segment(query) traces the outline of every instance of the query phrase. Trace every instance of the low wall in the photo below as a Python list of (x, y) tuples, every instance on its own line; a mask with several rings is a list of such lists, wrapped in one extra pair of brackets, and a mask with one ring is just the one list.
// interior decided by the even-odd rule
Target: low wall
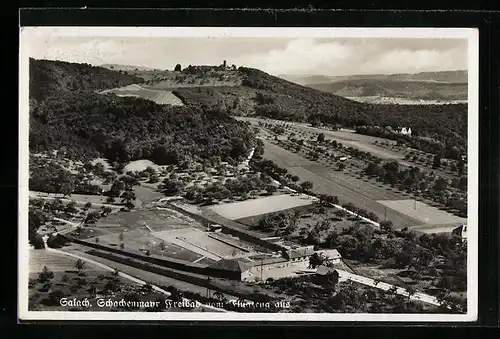
[(181, 260), (173, 258), (169, 258), (152, 255), (149, 256), (124, 250), (119, 249), (104, 245), (76, 238), (66, 235), (61, 235), (69, 241), (87, 246), (93, 248), (140, 260), (142, 261), (169, 268), (201, 275), (234, 280), (240, 280), (240, 274), (235, 272), (211, 267), (204, 265)]
[(281, 246), (265, 240), (262, 240), (260, 236), (256, 234), (252, 234), (253, 232), (244, 230), (237, 222), (230, 220), (219, 215), (214, 212), (207, 211), (202, 215), (195, 214), (185, 210), (182, 208), (172, 204), (168, 204), (168, 206), (177, 211), (185, 214), (200, 222), (204, 225), (207, 226), (209, 223), (221, 225), (222, 231), (238, 237), (243, 240), (245, 240), (273, 251), (281, 251), (286, 249)]
[(232, 242), (232, 241), (225, 239), (224, 239), (213, 234), (208, 234), (209, 237), (216, 240), (224, 243), (230, 246), (235, 247), (247, 253), (252, 252), (252, 250), (241, 246)]
[[(161, 264), (154, 264), (155, 266), (150, 265), (150, 263), (132, 259), (123, 255), (119, 255), (111, 253), (102, 252), (95, 250), (90, 250), (88, 253), (92, 255), (107, 259), (130, 266), (173, 278), (179, 280), (185, 281), (199, 286), (212, 287), (207, 278), (208, 274), (192, 274), (168, 268), (159, 267)], [(240, 280), (240, 275), (233, 272), (225, 272), (227, 277), (220, 277), (235, 280)], [(228, 273), (233, 273), (231, 277)]]

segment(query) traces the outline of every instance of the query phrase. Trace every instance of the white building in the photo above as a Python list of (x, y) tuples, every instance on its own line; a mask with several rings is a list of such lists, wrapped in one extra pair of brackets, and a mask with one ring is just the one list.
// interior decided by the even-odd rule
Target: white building
[(409, 126), (408, 128), (404, 127), (400, 129), (399, 133), (403, 135), (411, 135), (412, 133), (411, 129)]

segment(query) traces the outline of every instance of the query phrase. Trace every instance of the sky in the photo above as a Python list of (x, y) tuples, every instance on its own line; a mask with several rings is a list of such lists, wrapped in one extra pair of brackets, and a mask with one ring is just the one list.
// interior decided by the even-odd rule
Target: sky
[(178, 62), (183, 67), (190, 65), (220, 65), (224, 59), (229, 64), (257, 68), (274, 75), (319, 75), (336, 76), (360, 74), (379, 74), (412, 73), (467, 69), (467, 39), (384, 38), (249, 38), (219, 37), (215, 38), (139, 37), (63, 37), (47, 36), (32, 40), (29, 45), (29, 55), (34, 58), (86, 63), (95, 65), (116, 64), (139, 66), (162, 69), (173, 69)]

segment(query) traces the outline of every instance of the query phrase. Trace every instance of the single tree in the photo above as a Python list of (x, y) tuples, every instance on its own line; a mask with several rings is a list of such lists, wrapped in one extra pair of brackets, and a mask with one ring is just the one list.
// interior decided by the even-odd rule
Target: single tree
[(42, 283), (45, 283), (49, 281), (53, 278), (54, 278), (54, 273), (47, 268), (47, 266), (44, 266), (42, 270), (39, 274), (38, 277), (38, 281)]
[(106, 217), (108, 214), (112, 212), (112, 209), (108, 206), (103, 206), (102, 209), (101, 215), (102, 217)]
[(441, 160), (442, 156), (441, 151), (434, 156), (432, 168), (435, 169), (440, 168), (441, 166)]
[(307, 191), (312, 189), (313, 187), (313, 183), (310, 181), (306, 181), (300, 184), (300, 185), (303, 190)]
[(75, 264), (75, 267), (78, 271), (78, 275), (80, 276), (82, 275), (82, 271), (85, 265), (85, 262), (83, 260), (79, 259), (78, 259)]

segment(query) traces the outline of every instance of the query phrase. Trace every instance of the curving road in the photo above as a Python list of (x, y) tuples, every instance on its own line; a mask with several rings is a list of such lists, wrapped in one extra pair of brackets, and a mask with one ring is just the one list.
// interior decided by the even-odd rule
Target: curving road
[(441, 304), (436, 297), (424, 293), (416, 292), (409, 296), (409, 292), (404, 288), (393, 285), (383, 282), (378, 282), (374, 279), (354, 274), (341, 270), (337, 270), (341, 279), (349, 280), (386, 291), (388, 291), (391, 289), (396, 288), (394, 293), (404, 296), (409, 297), (410, 300), (420, 301), (437, 306), (440, 306)]

